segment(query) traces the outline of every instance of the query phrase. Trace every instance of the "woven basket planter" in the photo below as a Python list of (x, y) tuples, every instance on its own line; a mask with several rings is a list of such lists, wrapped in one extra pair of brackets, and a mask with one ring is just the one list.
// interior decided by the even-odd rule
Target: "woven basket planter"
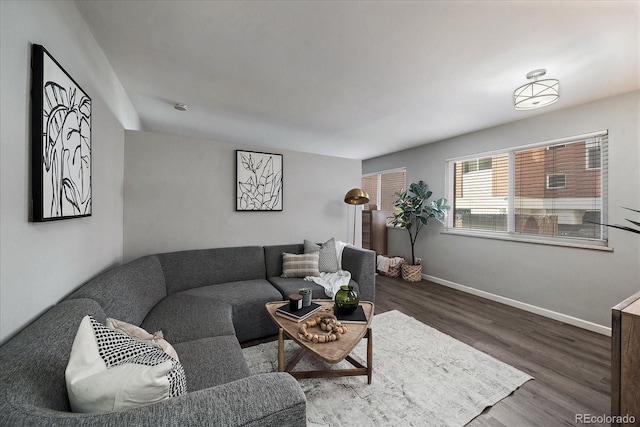
[(405, 281), (414, 282), (418, 282), (422, 280), (422, 274), (421, 276), (422, 268), (422, 264), (412, 265), (405, 262), (401, 265), (401, 269), (402, 277)]

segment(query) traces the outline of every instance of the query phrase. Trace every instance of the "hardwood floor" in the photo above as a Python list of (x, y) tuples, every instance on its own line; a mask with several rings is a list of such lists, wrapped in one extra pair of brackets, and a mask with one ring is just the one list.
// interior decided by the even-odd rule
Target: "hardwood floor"
[(398, 279), (378, 275), (376, 282), (376, 314), (391, 310), (398, 310), (535, 377), (512, 394), (473, 420), (468, 426), (551, 426), (578, 425), (576, 414), (606, 415), (610, 414), (610, 338), (605, 336), (423, 280), (418, 283), (411, 283)]

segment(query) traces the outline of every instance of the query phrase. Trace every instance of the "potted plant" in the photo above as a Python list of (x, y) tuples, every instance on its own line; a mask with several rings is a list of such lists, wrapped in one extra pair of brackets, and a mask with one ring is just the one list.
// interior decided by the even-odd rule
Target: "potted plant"
[(409, 235), (411, 246), (411, 263), (402, 263), (402, 278), (408, 281), (421, 281), (422, 263), (416, 264), (414, 246), (417, 238), (422, 228), (427, 225), (429, 218), (433, 218), (443, 223), (447, 212), (450, 208), (446, 198), (441, 198), (431, 202), (427, 202), (433, 193), (427, 189), (427, 186), (422, 180), (417, 183), (412, 183), (406, 191), (395, 193), (399, 198), (393, 203), (395, 209), (390, 222), (392, 225), (406, 229)]
[[(593, 224), (602, 225), (609, 227), (616, 228), (621, 230), (628, 231), (633, 233), (640, 234), (640, 228), (633, 228), (629, 226), (621, 225), (615, 224), (617, 225), (603, 224), (598, 222), (586, 221)], [(627, 221), (639, 227), (640, 227), (640, 222), (629, 219), (625, 219)], [(630, 208), (626, 207), (622, 207), (622, 208), (633, 212), (640, 213), (640, 210)]]

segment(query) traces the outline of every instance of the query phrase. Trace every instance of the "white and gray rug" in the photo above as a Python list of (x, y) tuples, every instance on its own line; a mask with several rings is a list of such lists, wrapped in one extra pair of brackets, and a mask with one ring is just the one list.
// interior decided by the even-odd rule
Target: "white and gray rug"
[[(533, 377), (426, 325), (398, 311), (391, 311), (374, 316), (373, 325), (374, 372), (371, 386), (367, 384), (366, 376), (329, 379), (308, 379), (299, 381), (307, 397), (307, 418), (309, 427), (332, 426), (463, 426), (489, 407), (500, 401)], [(277, 371), (277, 341), (243, 349), (244, 355), (252, 373)], [(305, 370), (331, 366), (308, 355), (298, 365), (296, 369)], [(366, 340), (362, 340), (352, 354), (357, 360), (366, 361)], [(287, 361), (298, 351), (297, 344), (286, 340), (285, 355)], [(341, 362), (336, 368), (352, 367), (346, 362)]]

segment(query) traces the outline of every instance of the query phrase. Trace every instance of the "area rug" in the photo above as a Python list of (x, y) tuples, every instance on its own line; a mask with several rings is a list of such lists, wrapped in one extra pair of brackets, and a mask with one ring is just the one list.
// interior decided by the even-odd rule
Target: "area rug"
[[(307, 420), (310, 427), (367, 426), (464, 426), (483, 411), (506, 397), (532, 377), (525, 373), (428, 326), (398, 311), (392, 311), (373, 316), (373, 377), (371, 385), (367, 385), (366, 376), (299, 380), (307, 398)], [(277, 340), (244, 349), (244, 356), (253, 374), (277, 371)], [(307, 354), (297, 366), (297, 371), (331, 366)], [(366, 340), (362, 340), (351, 355), (356, 359), (366, 362)], [(285, 359), (290, 360), (300, 348), (292, 341), (285, 341)], [(347, 368), (352, 367), (346, 362), (342, 362), (334, 368)]]

